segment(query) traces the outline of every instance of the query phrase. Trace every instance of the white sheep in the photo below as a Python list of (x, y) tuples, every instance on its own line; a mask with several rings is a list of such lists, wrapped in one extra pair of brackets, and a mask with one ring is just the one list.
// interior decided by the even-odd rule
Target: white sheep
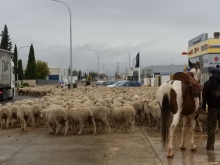
[(35, 126), (38, 128), (40, 124), (41, 117), (41, 113), (43, 109), (41, 105), (37, 104), (33, 104), (31, 107), (31, 114), (32, 126), (34, 130)]
[(79, 108), (72, 108), (67, 110), (68, 114), (68, 118), (70, 123), (70, 125), (74, 125), (79, 124), (79, 130), (78, 134), (79, 136), (82, 132), (82, 130), (84, 126), (86, 121), (91, 120), (92, 123), (94, 128), (94, 134), (96, 134), (96, 125), (94, 119), (93, 114), (91, 109), (87, 107), (83, 107)]
[(27, 105), (22, 105), (18, 108), (17, 112), (17, 116), (20, 121), (21, 129), (21, 131), (27, 131), (27, 124), (30, 122), (31, 118), (31, 106)]
[(140, 100), (133, 102), (132, 105), (136, 112), (135, 120), (137, 124), (138, 125), (142, 125), (143, 124), (144, 114), (144, 101)]
[(112, 123), (112, 124), (115, 128), (115, 133), (117, 130), (121, 125), (122, 124), (126, 125), (127, 123), (128, 125), (128, 126), (125, 130), (126, 133), (130, 127), (131, 128), (131, 132), (134, 133), (134, 129), (135, 119), (136, 112), (134, 108), (132, 106), (128, 106), (116, 107), (114, 105), (112, 106), (111, 107), (110, 116)]
[(110, 112), (107, 108), (101, 105), (100, 106), (97, 105), (89, 107), (91, 109), (96, 123), (100, 123), (100, 122), (104, 124), (106, 129), (107, 126), (108, 128), (108, 133), (112, 132), (111, 131), (110, 125), (108, 121), (108, 119)]
[(7, 128), (8, 130), (10, 121), (12, 118), (12, 112), (9, 106), (1, 106), (0, 109), (0, 118), (1, 124), (1, 128), (2, 130), (5, 125), (6, 130)]
[(46, 113), (46, 118), (48, 121), (49, 130), (51, 134), (54, 134), (55, 132), (55, 135), (61, 132), (63, 127), (64, 126), (65, 126), (65, 130), (64, 135), (66, 135), (68, 130), (69, 123), (68, 116), (66, 109), (60, 106), (53, 106), (55, 107), (51, 107), (48, 109), (43, 111)]

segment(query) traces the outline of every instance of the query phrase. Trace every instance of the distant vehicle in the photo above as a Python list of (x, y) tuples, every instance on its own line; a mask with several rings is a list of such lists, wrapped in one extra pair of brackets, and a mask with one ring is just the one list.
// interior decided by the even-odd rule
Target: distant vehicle
[(15, 79), (14, 64), (12, 60), (13, 55), (12, 54), (10, 51), (5, 51), (7, 50), (0, 49), (0, 84), (0, 100), (4, 100), (3, 101), (8, 99), (12, 100), (14, 96), (15, 92)]
[(109, 85), (106, 86), (109, 87), (114, 87), (118, 85), (116, 84), (118, 84), (123, 81), (117, 81)]
[(119, 87), (137, 87), (141, 86), (141, 83), (137, 81), (131, 81), (123, 80), (125, 81), (121, 81), (114, 86)]
[(103, 86), (104, 81), (97, 81), (96, 84), (97, 88), (99, 86)]
[(112, 84), (117, 81), (106, 81), (105, 82), (104, 81), (102, 85), (104, 86), (107, 86)]
[(85, 83), (87, 80), (85, 78), (80, 81), (83, 83)]

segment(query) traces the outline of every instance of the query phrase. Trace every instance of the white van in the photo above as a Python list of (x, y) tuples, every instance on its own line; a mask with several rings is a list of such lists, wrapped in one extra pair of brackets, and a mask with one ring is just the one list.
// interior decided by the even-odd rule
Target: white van
[(97, 88), (99, 86), (103, 86), (104, 81), (97, 81), (96, 84)]

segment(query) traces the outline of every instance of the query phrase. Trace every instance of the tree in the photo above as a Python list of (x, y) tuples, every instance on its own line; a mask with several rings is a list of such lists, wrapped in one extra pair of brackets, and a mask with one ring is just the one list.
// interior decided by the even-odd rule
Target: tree
[(86, 71), (84, 74), (84, 77), (86, 80), (87, 76)]
[(17, 47), (15, 44), (14, 50), (14, 54), (13, 58), (15, 73), (15, 81), (17, 81), (18, 68), (17, 63), (18, 65), (18, 56)]
[(28, 62), (25, 72), (25, 78), (28, 79), (36, 79), (37, 77), (36, 64), (34, 50), (33, 45), (31, 44), (28, 58)]
[(6, 50), (11, 51), (12, 47), (12, 42), (10, 40), (10, 36), (8, 34), (8, 29), (6, 24), (5, 23), (4, 29), (0, 35), (2, 37), (0, 45), (0, 48)]
[(18, 80), (23, 80), (24, 78), (24, 74), (22, 64), (22, 60), (20, 60), (22, 59), (18, 60), (18, 72), (17, 70), (18, 74)]
[(36, 78), (39, 79), (46, 79), (46, 78), (49, 74), (49, 70), (47, 62), (42, 61), (38, 60), (37, 59), (36, 66), (36, 73), (37, 71)]

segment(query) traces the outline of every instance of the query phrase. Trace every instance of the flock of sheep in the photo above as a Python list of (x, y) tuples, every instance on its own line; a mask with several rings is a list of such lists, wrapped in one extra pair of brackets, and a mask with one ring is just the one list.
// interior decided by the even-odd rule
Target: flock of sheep
[(19, 95), (27, 95), (36, 96), (36, 99), (27, 99), (19, 101), (15, 101), (14, 103), (8, 103), (4, 105), (0, 105), (0, 120), (2, 129), (10, 129), (19, 125), (22, 131), (26, 131), (28, 127), (35, 128), (45, 124), (47, 124), (51, 134), (57, 134), (62, 132), (62, 128), (64, 128), (63, 134), (66, 135), (70, 130), (80, 135), (85, 127), (91, 132), (95, 134), (98, 132), (105, 132), (110, 133), (119, 130), (134, 133), (134, 125), (144, 125), (152, 123), (152, 119), (159, 122), (160, 116), (160, 111), (159, 106), (155, 98), (155, 95), (157, 88), (153, 87), (146, 87), (146, 86), (134, 88), (135, 87), (117, 87), (113, 88), (97, 87), (85, 86), (87, 87), (79, 87), (69, 91), (67, 88), (57, 88), (53, 86), (41, 86), (37, 87), (28, 87), (22, 88), (17, 91)]
[[(52, 86), (38, 86), (40, 87), (22, 88), (16, 92), (20, 95), (25, 95), (36, 96), (36, 99), (28, 99), (12, 103), (8, 103), (4, 105), (0, 105), (0, 120), (2, 129), (10, 129), (19, 125), (22, 131), (27, 131), (27, 127), (35, 128), (47, 123), (50, 134), (57, 134), (62, 132), (62, 128), (64, 128), (64, 136), (69, 132), (67, 131), (72, 131), (77, 134), (80, 135), (85, 127), (91, 132), (95, 134), (98, 132), (105, 132), (110, 133), (119, 130), (126, 132), (129, 131), (134, 134), (134, 125), (142, 125), (154, 127), (156, 132), (160, 127), (160, 108), (155, 95), (157, 91), (158, 87), (149, 87), (145, 86), (139, 87), (116, 87), (112, 88), (100, 87), (93, 87), (89, 86), (76, 88), (72, 90), (68, 90), (67, 88), (59, 88)], [(198, 123), (201, 124), (202, 120), (199, 116)], [(206, 116), (203, 116), (205, 121)]]

